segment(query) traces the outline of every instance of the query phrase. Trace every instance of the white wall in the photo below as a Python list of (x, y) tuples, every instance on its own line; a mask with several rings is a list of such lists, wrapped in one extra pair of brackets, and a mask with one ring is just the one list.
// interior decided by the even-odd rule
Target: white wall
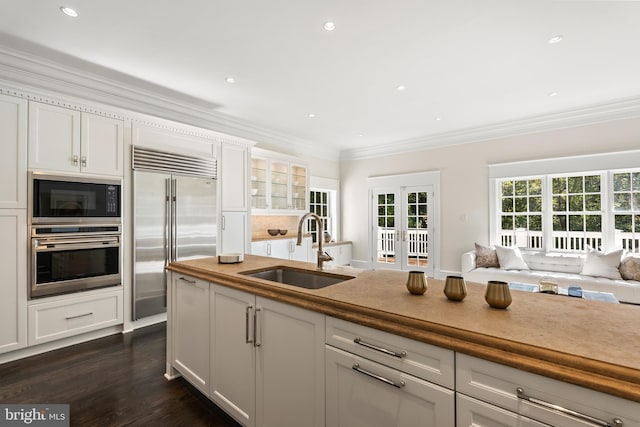
[(474, 242), (487, 244), (489, 238), (488, 165), (498, 163), (640, 149), (640, 118), (636, 118), (527, 135), (466, 144), (370, 159), (341, 161), (342, 229), (343, 239), (353, 241), (353, 260), (367, 262), (368, 254), (368, 220), (367, 177), (436, 170), (441, 171), (441, 259), (440, 267), (443, 273), (460, 271), (460, 257), (462, 253), (473, 248)]

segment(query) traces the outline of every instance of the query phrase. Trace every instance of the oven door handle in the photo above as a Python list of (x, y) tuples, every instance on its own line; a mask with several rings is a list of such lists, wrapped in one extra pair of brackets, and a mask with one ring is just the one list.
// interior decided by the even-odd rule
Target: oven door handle
[(39, 245), (36, 243), (34, 243), (34, 252), (48, 252), (68, 250), (81, 249), (95, 249), (117, 247), (121, 246), (119, 242), (105, 241), (101, 243), (100, 242), (82, 243), (63, 243), (53, 244)]

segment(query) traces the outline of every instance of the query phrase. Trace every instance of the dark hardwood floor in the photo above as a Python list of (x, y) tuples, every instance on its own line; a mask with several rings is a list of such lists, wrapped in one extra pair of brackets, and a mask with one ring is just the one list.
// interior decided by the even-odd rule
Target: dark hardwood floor
[(165, 323), (139, 329), (129, 334), (119, 334), (16, 361), (0, 365), (0, 402), (7, 404), (22, 404), (58, 403), (70, 405), (70, 426), (202, 426), (233, 427), (240, 426), (183, 379), (168, 381), (163, 377), (165, 366)]

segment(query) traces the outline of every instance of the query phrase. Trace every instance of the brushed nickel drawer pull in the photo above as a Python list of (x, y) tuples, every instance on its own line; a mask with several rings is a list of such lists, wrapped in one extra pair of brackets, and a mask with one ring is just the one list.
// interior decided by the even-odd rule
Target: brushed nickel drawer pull
[(249, 313), (253, 310), (253, 306), (248, 306), (246, 307), (245, 316), (245, 343), (249, 344), (253, 343), (254, 339), (250, 337), (250, 318), (251, 314)]
[(357, 337), (352, 341), (355, 343), (362, 346), (382, 353), (388, 355), (399, 358), (403, 358), (407, 356), (407, 352), (405, 351), (397, 352), (390, 350), (362, 341), (361, 337)]
[(65, 317), (65, 320), (69, 320), (79, 318), (93, 315), (93, 312), (89, 312), (87, 313), (71, 316)]
[(254, 340), (253, 338), (254, 347), (260, 347), (262, 342), (258, 340), (259, 319), (258, 318), (260, 313), (262, 309), (261, 308), (257, 308), (256, 307), (253, 321), (254, 333)]
[(179, 280), (186, 282), (190, 284), (196, 284), (196, 280), (192, 279), (188, 279), (184, 277), (179, 277), (178, 281)]
[(548, 402), (527, 395), (522, 387), (518, 387), (516, 390), (518, 398), (532, 403), (562, 414), (576, 418), (583, 421), (589, 422), (595, 425), (605, 427), (622, 427), (624, 424), (620, 418), (614, 418), (611, 423), (567, 408)]
[(404, 381), (397, 382), (397, 383), (393, 381), (381, 376), (361, 368), (357, 362), (351, 367), (355, 371), (361, 373), (372, 378), (397, 388), (401, 388), (406, 385)]

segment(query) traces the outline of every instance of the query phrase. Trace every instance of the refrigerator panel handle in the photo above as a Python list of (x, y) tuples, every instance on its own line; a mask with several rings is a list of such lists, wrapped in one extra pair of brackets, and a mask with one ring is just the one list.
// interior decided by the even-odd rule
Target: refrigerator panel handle
[(171, 262), (176, 261), (177, 257), (177, 198), (177, 190), (176, 179), (172, 177), (171, 182), (171, 240), (172, 240), (171, 247)]
[(165, 246), (165, 266), (171, 262), (171, 248), (173, 243), (172, 240), (172, 235), (170, 231), (172, 226), (171, 215), (171, 178), (167, 178), (165, 181), (165, 224), (164, 229), (166, 245)]

